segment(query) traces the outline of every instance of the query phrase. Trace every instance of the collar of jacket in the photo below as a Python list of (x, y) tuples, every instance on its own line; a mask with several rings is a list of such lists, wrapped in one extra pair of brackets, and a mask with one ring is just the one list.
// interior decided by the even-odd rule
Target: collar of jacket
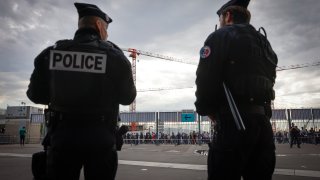
[(74, 39), (75, 40), (81, 39), (82, 40), (99, 40), (101, 39), (100, 36), (97, 31), (93, 28), (80, 28), (82, 29), (78, 29), (75, 34)]

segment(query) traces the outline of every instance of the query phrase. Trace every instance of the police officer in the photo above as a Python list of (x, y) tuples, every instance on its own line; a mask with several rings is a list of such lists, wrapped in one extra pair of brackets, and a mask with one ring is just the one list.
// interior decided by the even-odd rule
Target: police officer
[[(210, 34), (200, 52), (200, 61), (198, 65), (196, 83), (197, 86), (195, 107), (198, 113), (203, 116), (209, 116), (212, 121), (214, 121), (216, 132), (215, 136), (210, 146), (208, 160), (208, 180), (231, 179), (240, 179), (241, 176), (244, 180), (251, 179), (268, 180), (272, 178), (275, 165), (275, 148), (270, 120), (271, 114), (271, 102), (274, 98), (274, 93), (273, 89), (276, 73), (277, 56), (272, 49), (264, 33), (257, 31), (250, 23), (251, 14), (247, 9), (250, 0), (231, 0), (220, 8), (217, 13), (219, 16), (220, 28), (211, 34)], [(223, 84), (228, 88), (232, 95), (242, 119), (245, 129), (238, 130), (227, 99)]]
[(290, 148), (292, 148), (293, 144), (295, 144), (296, 143), (298, 148), (301, 148), (300, 144), (301, 146), (300, 136), (299, 138), (300, 134), (300, 129), (293, 123), (291, 123), (291, 126), (289, 130), (290, 136)]
[(40, 53), (35, 59), (35, 68), (31, 76), (27, 94), (30, 100), (36, 103), (48, 105), (49, 109), (49, 141), (50, 139), (47, 161), (48, 167), (47, 171), (51, 179), (63, 179), (74, 180), (79, 178), (81, 168), (83, 167), (84, 173), (86, 179), (114, 179), (117, 171), (117, 153), (115, 148), (116, 134), (116, 126), (119, 110), (119, 104), (128, 105), (133, 102), (136, 96), (136, 89), (133, 80), (131, 68), (131, 64), (120, 49), (114, 44), (106, 40), (108, 36), (107, 29), (112, 19), (95, 5), (80, 3), (74, 3), (79, 15), (78, 28), (72, 40), (63, 40), (57, 41), (55, 45), (47, 48)]

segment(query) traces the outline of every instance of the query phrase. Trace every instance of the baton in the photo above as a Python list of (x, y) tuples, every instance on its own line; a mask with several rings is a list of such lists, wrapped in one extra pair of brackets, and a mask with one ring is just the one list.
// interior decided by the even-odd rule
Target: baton
[(223, 81), (223, 86), (230, 109), (234, 119), (234, 121), (238, 130), (240, 131), (244, 131), (246, 129), (241, 117), (241, 116), (236, 105), (232, 95), (230, 91), (227, 86), (226, 86), (224, 82)]

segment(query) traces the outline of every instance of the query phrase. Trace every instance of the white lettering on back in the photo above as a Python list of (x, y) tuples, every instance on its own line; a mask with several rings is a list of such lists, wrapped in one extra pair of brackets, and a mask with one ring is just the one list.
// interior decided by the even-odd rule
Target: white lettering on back
[(106, 71), (107, 55), (105, 54), (92, 53), (80, 52), (65, 51), (55, 50), (51, 50), (50, 53), (50, 64), (49, 69), (51, 70), (72, 71), (82, 72), (97, 73), (105, 73)]

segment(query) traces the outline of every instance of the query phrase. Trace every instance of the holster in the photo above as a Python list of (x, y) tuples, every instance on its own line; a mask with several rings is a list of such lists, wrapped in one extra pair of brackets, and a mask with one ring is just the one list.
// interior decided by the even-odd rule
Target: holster
[(46, 135), (42, 142), (42, 144), (44, 148), (44, 150), (33, 154), (32, 157), (32, 173), (34, 177), (34, 180), (50, 180), (47, 173), (47, 152), (48, 148), (50, 145), (50, 133), (51, 133), (54, 126), (54, 113), (52, 113), (49, 109), (45, 109), (45, 120), (46, 126), (48, 130)]
[(46, 172), (47, 166), (47, 160), (46, 162), (47, 156), (46, 151), (42, 151), (40, 152), (34, 153), (32, 156), (32, 173), (34, 177), (34, 180), (49, 180), (50, 178), (49, 179)]
[(123, 135), (124, 135), (128, 132), (129, 128), (128, 127), (123, 125), (124, 126), (121, 126), (118, 130), (117, 128), (116, 135), (116, 147), (117, 151), (121, 151), (121, 149), (123, 145)]

